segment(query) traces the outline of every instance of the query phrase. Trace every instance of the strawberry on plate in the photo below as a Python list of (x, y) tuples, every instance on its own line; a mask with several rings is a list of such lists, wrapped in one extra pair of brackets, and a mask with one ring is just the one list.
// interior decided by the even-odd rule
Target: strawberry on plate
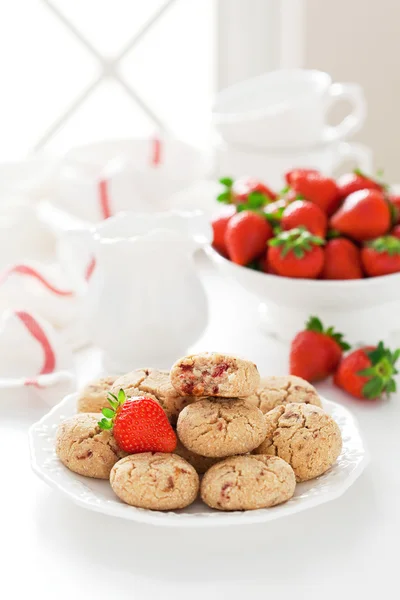
[(320, 207), (328, 216), (332, 215), (339, 206), (341, 201), (336, 183), (333, 179), (319, 173), (308, 170), (296, 170), (291, 176), (291, 188), (304, 199), (314, 203)]
[(341, 176), (337, 180), (337, 185), (341, 199), (343, 200), (352, 193), (361, 190), (368, 189), (382, 191), (385, 186), (377, 181), (366, 175), (359, 169), (355, 169), (352, 173), (347, 173)]
[(267, 260), (271, 270), (281, 276), (299, 278), (316, 278), (321, 273), (324, 262), (324, 252), (321, 247), (325, 242), (322, 238), (313, 235), (302, 227), (282, 232), (269, 241), (268, 256)]
[(356, 398), (373, 400), (379, 398), (384, 394), (389, 395), (396, 390), (396, 383), (393, 377), (397, 372), (395, 365), (400, 355), (400, 349), (397, 349), (393, 352), (384, 347), (383, 341), (380, 341), (377, 347), (371, 346), (364, 347), (354, 351), (343, 358), (334, 376), (334, 384)]
[(155, 452), (169, 453), (175, 451), (177, 439), (165, 413), (159, 404), (150, 397), (143, 396), (131, 398), (126, 398), (125, 392), (121, 389), (117, 396), (109, 394), (110, 407), (102, 410), (103, 417), (99, 423), (99, 427), (106, 430), (113, 429), (113, 435), (119, 447), (123, 450), (130, 453)]
[(400, 272), (400, 239), (392, 235), (388, 235), (376, 239), (367, 243), (361, 251), (361, 258), (364, 270), (368, 276), (373, 277)]
[(254, 178), (246, 177), (235, 180), (231, 178), (226, 177), (219, 180), (225, 189), (217, 198), (218, 201), (226, 204), (247, 205), (248, 208), (257, 209), (276, 199), (277, 195), (268, 187), (260, 181)]
[(292, 229), (298, 227), (303, 226), (311, 233), (317, 236), (324, 238), (327, 232), (328, 220), (326, 215), (319, 206), (311, 202), (300, 200), (296, 200), (288, 205), (284, 210), (281, 221), (281, 227), (285, 230)]
[(370, 240), (383, 235), (388, 232), (391, 226), (391, 213), (389, 204), (381, 191), (364, 189), (354, 192), (347, 197), (339, 210), (332, 217), (330, 223), (331, 227), (339, 232), (352, 238), (357, 241), (363, 241)]
[(290, 356), (290, 374), (298, 376), (310, 382), (319, 381), (324, 379), (333, 374), (339, 364), (344, 350), (350, 349), (349, 344), (343, 340), (343, 335), (335, 332), (332, 327), (324, 329), (323, 325), (319, 318), (311, 316), (306, 324), (306, 328), (297, 334), (291, 343)]
[(236, 207), (232, 206), (229, 206), (221, 213), (214, 218), (211, 223), (213, 231), (213, 247), (221, 254), (226, 257), (228, 256), (228, 252), (226, 247), (225, 240), (226, 227), (230, 219), (236, 212)]
[(226, 229), (225, 238), (225, 242), (229, 258), (236, 264), (244, 266), (261, 255), (265, 249), (268, 240), (273, 237), (273, 230), (270, 224), (264, 216), (255, 212), (249, 211), (243, 211), (233, 216), (229, 221)]
[(324, 266), (321, 275), (321, 279), (336, 280), (340, 280), (359, 279), (363, 277), (361, 262), (360, 251), (358, 247), (352, 242), (345, 238), (336, 238), (327, 241), (325, 248), (325, 257)]

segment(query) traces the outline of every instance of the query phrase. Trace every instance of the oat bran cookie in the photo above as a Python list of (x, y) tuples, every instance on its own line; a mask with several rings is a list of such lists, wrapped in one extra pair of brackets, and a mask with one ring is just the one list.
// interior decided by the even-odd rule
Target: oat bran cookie
[(297, 481), (305, 481), (317, 477), (325, 472), (334, 464), (342, 449), (342, 439), (340, 429), (331, 416), (326, 413), (319, 407), (302, 403), (293, 403), (283, 406), (279, 406), (266, 414), (265, 419), (267, 427), (267, 434), (263, 443), (255, 450), (255, 454), (265, 454), (278, 456), (290, 464), (295, 472)]
[(243, 400), (232, 398), (227, 399), (209, 398), (194, 403), (184, 408), (178, 417), (177, 430), (181, 442), (191, 451), (206, 457), (225, 457), (249, 452), (260, 445), (266, 435), (266, 423), (263, 413), (256, 407)]
[(203, 474), (212, 466), (217, 463), (221, 459), (202, 456), (191, 451), (184, 446), (181, 441), (177, 437), (177, 446), (173, 453), (184, 459), (193, 466), (198, 474)]
[(256, 365), (249, 361), (235, 357), (212, 352), (192, 355), (181, 358), (173, 365), (170, 375), (172, 385), (181, 395), (196, 396), (231, 397), (245, 397), (254, 393), (260, 382), (260, 377)]
[(191, 504), (197, 497), (199, 486), (199, 478), (194, 468), (182, 458), (174, 454), (160, 453), (142, 453), (128, 456), (115, 464), (111, 471), (110, 482), (112, 489), (119, 498), (128, 504), (137, 507), (154, 510), (175, 510), (183, 508)]
[(112, 433), (108, 431), (101, 430), (97, 424), (102, 415), (89, 413), (80, 413), (59, 424), (56, 437), (56, 453), (62, 463), (69, 469), (78, 474), (93, 478), (108, 479), (112, 468), (117, 461), (127, 455), (117, 445)]
[(261, 455), (247, 455), (230, 457), (220, 462), (209, 469), (202, 480), (201, 489), (201, 496), (204, 502), (212, 508), (219, 510), (250, 510), (271, 507), (289, 500), (294, 494), (296, 483), (294, 472), (290, 465), (278, 457)]
[(245, 399), (255, 405), (264, 413), (268, 412), (279, 405), (284, 405), (290, 403), (303, 403), (315, 405), (320, 407), (322, 406), (320, 398), (315, 388), (307, 381), (297, 376), (290, 375), (286, 376), (270, 376), (262, 378), (259, 386), (255, 393)]
[(179, 413), (187, 404), (194, 400), (188, 397), (182, 396), (175, 390), (170, 381), (169, 371), (149, 368), (147, 369), (137, 369), (120, 377), (115, 381), (111, 392), (117, 395), (121, 387), (125, 392), (127, 397), (131, 397), (145, 394), (149, 395), (158, 402), (166, 413), (171, 423), (175, 424)]
[(81, 391), (77, 401), (77, 411), (81, 413), (100, 413), (102, 409), (109, 406), (107, 398), (108, 394), (118, 376), (105, 376), (90, 383)]

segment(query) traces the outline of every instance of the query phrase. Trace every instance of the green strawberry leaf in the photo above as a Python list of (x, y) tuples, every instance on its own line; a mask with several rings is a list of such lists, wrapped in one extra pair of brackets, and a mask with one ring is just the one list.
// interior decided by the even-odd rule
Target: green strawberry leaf
[(321, 321), (318, 317), (314, 316), (310, 316), (308, 321), (306, 323), (306, 329), (312, 331), (323, 333), (323, 325)]
[(229, 189), (231, 188), (234, 182), (234, 181), (232, 178), (228, 177), (224, 177), (219, 179), (219, 183), (220, 183), (225, 186)]
[(378, 377), (374, 377), (364, 385), (362, 392), (365, 397), (369, 399), (374, 399), (379, 397), (382, 393), (384, 389), (384, 381)]
[(390, 256), (399, 255), (400, 253), (400, 239), (394, 236), (388, 235), (387, 236), (383, 236), (371, 241), (366, 243), (366, 246), (371, 248), (380, 253), (386, 253)]
[(217, 199), (217, 201), (222, 203), (229, 204), (231, 203), (231, 196), (229, 192), (227, 191), (218, 195), (216, 199)]
[(126, 399), (126, 395), (123, 389), (121, 388), (118, 393), (118, 401), (119, 405), (122, 405), (124, 403)]
[(343, 339), (343, 334), (336, 332), (333, 326), (324, 329), (322, 321), (318, 317), (314, 316), (310, 316), (306, 324), (306, 329), (312, 331), (323, 334), (331, 338), (339, 345), (342, 350), (347, 351), (352, 347)]
[(103, 408), (101, 412), (106, 418), (111, 419), (115, 416), (115, 411), (109, 408)]
[(269, 198), (260, 192), (256, 191), (252, 191), (254, 192), (249, 193), (247, 197), (247, 205), (248, 209), (257, 209), (261, 208), (272, 201)]
[(99, 427), (104, 430), (108, 430), (112, 429), (113, 425), (112, 421), (103, 418), (98, 424)]

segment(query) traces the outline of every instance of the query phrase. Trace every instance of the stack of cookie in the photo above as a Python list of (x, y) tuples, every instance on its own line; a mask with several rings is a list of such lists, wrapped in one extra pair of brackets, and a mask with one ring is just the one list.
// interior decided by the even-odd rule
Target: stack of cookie
[[(297, 483), (319, 476), (333, 465), (341, 451), (341, 433), (335, 421), (322, 410), (320, 398), (312, 385), (295, 376), (260, 378), (256, 365), (246, 360), (216, 353), (203, 353), (182, 358), (173, 365), (171, 372), (152, 369), (139, 369), (118, 378), (108, 377), (89, 385), (78, 398), (78, 414), (60, 426), (57, 438), (57, 453), (62, 463), (77, 473), (91, 477), (108, 478), (116, 494), (124, 501), (134, 506), (156, 510), (173, 510), (185, 507), (197, 498), (199, 487), (202, 500), (210, 507), (220, 510), (248, 510), (273, 506), (292, 498)], [(160, 404), (177, 432), (178, 444), (173, 454), (145, 453), (126, 456), (118, 447), (110, 431), (103, 431), (98, 427), (99, 413), (107, 404), (107, 392), (117, 393), (122, 388), (128, 397), (149, 396)], [(198, 476), (204, 474), (201, 484)]]

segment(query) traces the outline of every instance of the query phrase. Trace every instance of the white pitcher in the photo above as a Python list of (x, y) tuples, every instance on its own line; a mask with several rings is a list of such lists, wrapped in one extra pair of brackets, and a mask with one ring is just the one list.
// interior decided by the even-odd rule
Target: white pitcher
[[(197, 275), (192, 258), (195, 250), (211, 241), (211, 227), (201, 212), (187, 212), (171, 211), (164, 213), (143, 214), (120, 213), (89, 230), (71, 231), (67, 232), (63, 250), (64, 261), (76, 283), (86, 295), (86, 313), (88, 332), (91, 341), (102, 349), (104, 368), (110, 372), (126, 372), (134, 368), (150, 366), (167, 368), (200, 337), (207, 324), (207, 299), (200, 280)], [(90, 255), (95, 257), (96, 265), (93, 275), (85, 293), (85, 283), (81, 275)]]

